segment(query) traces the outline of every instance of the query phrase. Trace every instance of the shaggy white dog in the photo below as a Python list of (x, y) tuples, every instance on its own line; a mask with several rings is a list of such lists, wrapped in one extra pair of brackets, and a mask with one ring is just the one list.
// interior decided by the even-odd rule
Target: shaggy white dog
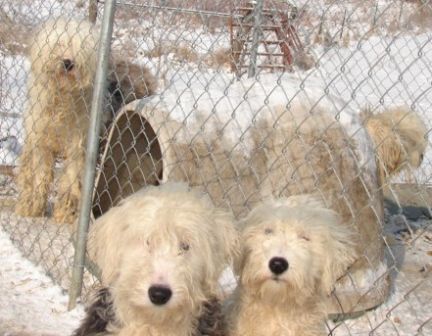
[(214, 208), (208, 198), (197, 192), (188, 190), (186, 185), (169, 183), (158, 187), (148, 187), (128, 197), (97, 220), (91, 228), (89, 239), (89, 255), (100, 266), (103, 285), (108, 286), (112, 295), (116, 321), (110, 321), (106, 329), (108, 334), (121, 335), (168, 335), (185, 336), (196, 335), (200, 317), (205, 313), (205, 304), (219, 295), (218, 280), (221, 273), (230, 263), (238, 248), (238, 237), (230, 214)]
[(241, 224), (241, 255), (235, 269), (239, 276), (239, 286), (234, 293), (228, 315), (230, 320), (229, 327), (233, 336), (265, 336), (269, 335), (292, 336), (307, 336), (324, 335), (326, 311), (323, 302), (332, 290), (336, 280), (344, 274), (355, 258), (355, 248), (354, 235), (341, 221), (341, 217), (334, 211), (326, 208), (315, 196), (303, 195), (266, 203), (255, 208)]
[(406, 106), (398, 106), (385, 110), (384, 112), (372, 115), (370, 111), (364, 111), (365, 126), (375, 145), (377, 161), (379, 168), (381, 183), (385, 182), (388, 178), (409, 167), (416, 168), (422, 163), (427, 144), (427, 129), (423, 121), (418, 114), (410, 109)]
[[(28, 107), (24, 115), (25, 141), (21, 159), (21, 167), (17, 179), (19, 194), (16, 210), (18, 215), (34, 217), (43, 216), (46, 209), (50, 188), (54, 180), (54, 167), (57, 159), (64, 159), (62, 172), (59, 177), (57, 192), (57, 201), (53, 214), (55, 221), (61, 223), (73, 223), (77, 215), (81, 193), (81, 181), (84, 168), (85, 150), (97, 57), (98, 31), (88, 22), (62, 18), (43, 23), (31, 44), (29, 56), (31, 64), (31, 71), (28, 83)], [(108, 89), (106, 103), (103, 113), (103, 125), (108, 128), (110, 121), (121, 106), (131, 101), (155, 93), (157, 81), (147, 68), (118, 58), (110, 61), (110, 72), (108, 76)]]
[(38, 217), (44, 214), (46, 208), (49, 190), (54, 178), (54, 166), (57, 158), (64, 158), (64, 167), (58, 182), (58, 200), (54, 210), (54, 219), (58, 222), (73, 222), (80, 200), (81, 178), (85, 155), (85, 149), (97, 56), (97, 35), (91, 23), (62, 19), (47, 22), (40, 27), (30, 47), (31, 72), (28, 82), (29, 102), (24, 117), (24, 125), (26, 137), (21, 158), (21, 167), (16, 181), (20, 192), (16, 208), (18, 215)]

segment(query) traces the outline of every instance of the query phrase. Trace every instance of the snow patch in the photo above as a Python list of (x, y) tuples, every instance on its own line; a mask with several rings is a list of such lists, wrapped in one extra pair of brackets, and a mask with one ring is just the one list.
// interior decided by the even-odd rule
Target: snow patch
[(78, 327), (80, 320), (84, 314), (83, 308), (80, 304), (72, 311), (67, 311), (68, 296), (45, 274), (41, 267), (37, 266), (26, 260), (12, 243), (6, 233), (0, 229), (0, 334), (19, 332), (30, 333), (34, 336), (41, 335), (69, 335)]

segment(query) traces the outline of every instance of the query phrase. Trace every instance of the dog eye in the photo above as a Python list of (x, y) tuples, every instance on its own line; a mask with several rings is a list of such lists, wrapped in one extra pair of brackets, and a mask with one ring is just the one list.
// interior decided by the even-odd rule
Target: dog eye
[(181, 242), (180, 245), (180, 250), (181, 252), (185, 252), (189, 250), (190, 249), (190, 245), (189, 244), (185, 242)]
[(306, 241), (310, 241), (310, 238), (304, 234), (300, 234), (299, 237), (301, 239)]
[(269, 228), (266, 228), (264, 231), (265, 234), (268, 235), (272, 234), (273, 233), (273, 229)]

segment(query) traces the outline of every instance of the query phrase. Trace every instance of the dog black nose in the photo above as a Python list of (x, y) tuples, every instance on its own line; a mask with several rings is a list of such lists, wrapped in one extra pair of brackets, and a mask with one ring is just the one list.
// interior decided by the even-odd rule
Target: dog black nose
[(170, 299), (172, 295), (172, 292), (170, 288), (163, 286), (151, 286), (148, 291), (148, 294), (151, 302), (156, 305), (163, 305), (167, 303)]
[(74, 68), (74, 64), (71, 60), (67, 59), (64, 59), (63, 62), (64, 67), (66, 71), (70, 71)]
[(287, 270), (289, 266), (288, 261), (284, 258), (279, 257), (275, 257), (271, 259), (269, 263), (269, 267), (272, 273), (276, 274), (274, 275), (279, 275), (283, 273)]

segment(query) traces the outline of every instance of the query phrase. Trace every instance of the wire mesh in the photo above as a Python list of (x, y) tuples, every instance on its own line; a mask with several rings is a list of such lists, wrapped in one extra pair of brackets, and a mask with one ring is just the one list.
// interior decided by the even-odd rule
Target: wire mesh
[[(126, 196), (146, 185), (156, 185), (170, 180), (185, 181), (206, 191), (216, 205), (229, 209), (240, 219), (256, 204), (267, 198), (312, 192), (325, 194), (332, 189), (329, 205), (338, 210), (349, 224), (360, 228), (363, 244), (359, 249), (364, 258), (357, 267), (361, 276), (352, 270), (348, 300), (354, 297), (357, 303), (347, 312), (375, 308), (361, 316), (347, 320), (330, 320), (327, 326), (333, 335), (428, 335), (432, 331), (430, 287), (432, 283), (430, 271), (432, 249), (431, 202), (432, 152), (426, 135), (432, 130), (431, 106), (431, 53), (432, 5), (428, 0), (408, 1), (373, 0), (330, 1), (322, 0), (288, 1), (262, 1), (263, 10), (252, 1), (130, 0), (117, 2), (104, 116), (92, 209), (93, 216), (98, 217)], [(35, 44), (25, 38), (42, 22), (63, 16), (67, 22), (86, 20), (96, 1), (0, 1), (0, 23), (1, 225), (24, 254), (43, 268), (68, 290), (72, 263), (74, 225), (54, 223), (53, 213), (61, 200), (58, 181), (67, 170), (67, 159), (56, 149), (44, 214), (21, 216), (13, 213), (21, 191), (15, 182), (24, 162), (22, 156), (28, 139), (38, 131), (24, 117), (32, 109), (31, 84), (36, 81), (46, 91), (48, 86), (32, 70), (27, 50)], [(381, 149), (388, 145), (386, 138), (377, 141), (367, 123), (385, 111), (402, 104), (415, 112), (425, 125), (424, 135), (421, 127), (414, 131), (424, 143), (418, 148), (403, 137), (396, 137), (402, 171), (394, 171), (388, 166), (380, 166)], [(388, 138), (398, 133), (409, 113), (408, 109), (389, 126)], [(97, 36), (104, 2), (98, 0), (95, 32)], [(60, 136), (72, 144), (71, 126)], [(40, 155), (32, 170), (39, 169), (45, 159)], [(84, 281), (88, 288), (95, 281), (88, 273)], [(57, 79), (52, 96), (62, 89), (61, 82)], [(224, 289), (229, 293), (235, 282), (224, 283)], [(80, 206), (76, 206), (69, 222), (73, 222)], [(76, 174), (72, 185), (79, 185), (80, 174)], [(83, 109), (88, 118), (90, 107), (87, 102)], [(39, 45), (41, 53), (50, 43), (46, 38), (47, 45)], [(80, 97), (85, 101), (84, 90), (81, 86)]]

